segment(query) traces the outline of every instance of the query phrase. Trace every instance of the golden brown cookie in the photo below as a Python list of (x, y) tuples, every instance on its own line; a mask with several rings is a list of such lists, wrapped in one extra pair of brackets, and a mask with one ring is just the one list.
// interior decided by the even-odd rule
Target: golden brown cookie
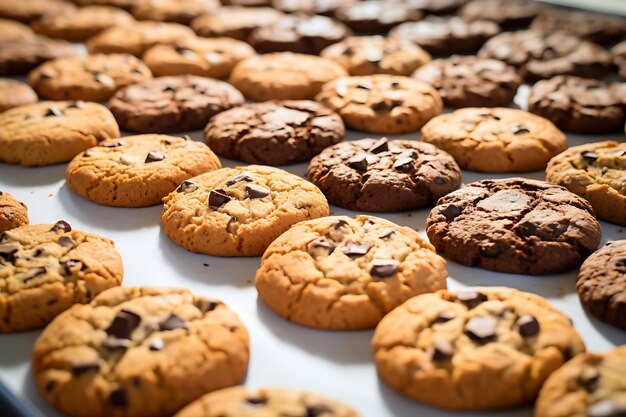
[(251, 32), (256, 28), (270, 25), (275, 23), (284, 15), (280, 11), (267, 7), (254, 7), (226, 6), (219, 9), (214, 13), (196, 18), (192, 21), (191, 26), (196, 33), (200, 36), (207, 37), (231, 37), (242, 41), (246, 41)]
[(13, 40), (14, 41), (22, 41), (28, 39), (34, 38), (35, 34), (30, 27), (14, 20), (0, 18), (0, 39), (7, 41)]
[(2, 0), (0, 3), (0, 17), (11, 19), (26, 23), (49, 16), (65, 15), (73, 12), (76, 8), (73, 3), (65, 0)]
[(211, 14), (217, 11), (221, 3), (217, 0), (137, 0), (131, 11), (135, 18), (142, 20), (162, 21), (179, 23), (187, 25), (196, 17)]
[(6, 78), (0, 78), (0, 113), (5, 111), (11, 108), (34, 103), (38, 101), (37, 95), (30, 86), (17, 80)]
[(0, 232), (12, 229), (29, 224), (28, 211), (27, 206), (13, 197), (12, 195), (6, 192), (0, 191)]

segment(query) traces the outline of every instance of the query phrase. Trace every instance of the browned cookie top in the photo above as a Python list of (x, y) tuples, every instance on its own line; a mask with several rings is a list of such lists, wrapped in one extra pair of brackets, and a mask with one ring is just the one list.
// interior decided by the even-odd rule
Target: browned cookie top
[(301, 13), (323, 15), (331, 15), (340, 7), (356, 3), (360, 0), (273, 0), (272, 3), (273, 7), (287, 13)]
[(588, 202), (562, 187), (541, 181), (519, 178), (500, 180), (484, 180), (472, 183), (442, 198), (428, 216), (426, 226), (429, 239), (438, 250), (461, 264), (510, 273), (543, 274), (568, 270), (576, 266), (598, 246), (600, 238), (600, 227)]
[(245, 41), (254, 29), (271, 25), (279, 21), (283, 15), (283, 13), (268, 7), (249, 7), (227, 6), (219, 9), (213, 14), (198, 17), (192, 21), (191, 26), (196, 33), (200, 36), (209, 37), (218, 37), (222, 36), (234, 38)]
[[(28, 210), (26, 205), (18, 200), (13, 196), (6, 192), (0, 191), (0, 233), (20, 226), (26, 225), (29, 223)], [(0, 247), (0, 257), (3, 257), (2, 253), (6, 253), (6, 249), (4, 252)]]
[(57, 58), (76, 55), (76, 51), (73, 45), (68, 42), (58, 40), (54, 40), (41, 36), (38, 36), (27, 39), (23, 39), (16, 43), (15, 39), (0, 39), (0, 75), (18, 75), (25, 74), (39, 65), (49, 60)]
[(14, 40), (16, 41), (20, 41), (33, 38), (35, 36), (34, 33), (28, 26), (13, 20), (0, 18), (0, 39), (4, 41)]
[(138, 0), (135, 5), (131, 10), (132, 14), (138, 19), (143, 20), (149, 20), (173, 22), (184, 24), (189, 24), (194, 18), (215, 12), (220, 6), (219, 0)]
[(497, 23), (501, 26), (506, 28), (527, 26), (545, 7), (538, 2), (530, 0), (472, 0), (462, 7), (458, 15), (469, 20), (489, 20)]
[(73, 12), (76, 8), (71, 2), (64, 0), (2, 0), (0, 3), (0, 17), (11, 19), (27, 23), (47, 16), (55, 16), (68, 14)]
[(419, 20), (422, 16), (421, 12), (415, 9), (410, 7), (404, 3), (393, 0), (370, 0), (344, 5), (335, 12), (335, 17), (346, 24), (357, 33), (369, 33), (374, 34), (386, 32), (396, 25), (406, 22)]
[(557, 31), (561, 31), (584, 39), (593, 42), (604, 44), (619, 41), (626, 33), (626, 19), (620, 17), (594, 13), (587, 11), (554, 10), (540, 14), (532, 23), (531, 28), (533, 30), (548, 34)]

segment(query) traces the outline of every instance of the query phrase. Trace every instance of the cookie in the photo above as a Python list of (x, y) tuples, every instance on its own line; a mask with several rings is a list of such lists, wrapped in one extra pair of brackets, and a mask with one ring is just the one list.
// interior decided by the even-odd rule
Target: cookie
[(514, 68), (496, 60), (478, 58), (474, 56), (465, 56), (455, 55), (448, 58), (434, 60), (419, 68), (412, 76), (418, 80), (430, 84), (437, 90), (445, 105), (453, 108), (474, 107), (491, 107), (506, 106), (511, 104), (522, 81)]
[(252, 7), (269, 6), (272, 4), (272, 0), (221, 0), (221, 4), (228, 6), (239, 6)]
[(254, 49), (244, 42), (229, 38), (195, 38), (172, 45), (161, 44), (148, 49), (142, 58), (155, 76), (178, 75), (188, 74), (220, 79), (228, 77), (237, 63), (255, 54)]
[(185, 26), (175, 23), (165, 23), (159, 22), (146, 21), (142, 22), (138, 22), (130, 26), (124, 26), (112, 27), (89, 39), (86, 43), (87, 50), (90, 54), (101, 53), (126, 53), (141, 57), (145, 51), (157, 44), (174, 44), (191, 39), (195, 36), (192, 30)]
[(196, 18), (191, 22), (191, 26), (196, 33), (200, 36), (207, 37), (231, 37), (242, 41), (246, 41), (251, 32), (257, 28), (271, 25), (280, 20), (283, 15), (281, 12), (268, 7), (249, 7), (227, 6), (219, 9), (211, 15), (207, 15)]
[(621, 40), (626, 34), (626, 19), (620, 17), (603, 14), (593, 13), (587, 10), (584, 11), (560, 10), (549, 11), (541, 14), (532, 22), (531, 29), (537, 31), (548, 34), (558, 31), (564, 32), (589, 41), (601, 44), (610, 44)]
[(0, 113), (12, 108), (27, 104), (31, 104), (37, 102), (38, 98), (36, 94), (30, 86), (17, 80), (6, 78), (0, 78)]
[(430, 53), (436, 55), (445, 55), (476, 52), (486, 41), (500, 32), (499, 25), (486, 20), (478, 20), (471, 22), (466, 21), (458, 17), (429, 17), (418, 22), (410, 22), (398, 26), (390, 31), (389, 37), (414, 42)]
[(0, 38), (4, 41), (21, 41), (34, 38), (35, 34), (30, 27), (26, 25), (13, 20), (5, 19), (0, 18)]
[(96, 5), (117, 7), (123, 9), (128, 10), (137, 3), (137, 0), (73, 0), (74, 3), (81, 6), (87, 6)]
[(417, 10), (409, 7), (403, 2), (399, 2), (392, 0), (371, 0), (369, 1), (363, 1), (352, 4), (347, 4), (336, 10), (335, 17), (344, 23), (357, 33), (366, 34), (384, 34), (395, 26), (407, 22), (421, 20), (422, 14)]
[(626, 144), (621, 144), (617, 142), (606, 141), (590, 143), (570, 148), (555, 157), (549, 162), (546, 172), (547, 181), (563, 186), (572, 192), (586, 199), (591, 205), (599, 218), (616, 224), (626, 226), (626, 184), (622, 181), (626, 174)]
[(251, 57), (237, 64), (231, 73), (230, 82), (249, 99), (257, 101), (276, 100), (304, 100), (313, 99), (320, 90), (323, 84), (333, 80), (347, 75), (346, 69), (331, 60), (310, 55), (283, 52)]
[(41, 98), (56, 100), (80, 100), (101, 102), (107, 100), (118, 90), (124, 86), (148, 80), (152, 78), (151, 72), (143, 62), (134, 56), (126, 54), (94, 54), (86, 56), (58, 58), (45, 63), (34, 70), (29, 74), (28, 81)]
[(127, 12), (118, 8), (106, 6), (87, 6), (78, 9), (75, 13), (55, 16), (47, 16), (30, 24), (35, 32), (53, 38), (60, 38), (75, 42), (82, 41), (88, 38), (96, 35), (106, 29), (115, 26), (127, 26), (135, 23), (134, 18)]
[(2, 232), (29, 224), (28, 211), (27, 206), (13, 197), (12, 195), (6, 192), (0, 191), (0, 232)]
[(34, 68), (45, 62), (56, 58), (73, 56), (77, 54), (76, 50), (72, 44), (68, 42), (60, 40), (55, 40), (40, 36), (16, 41), (15, 39), (0, 39), (0, 75), (25, 75)]
[(220, 301), (193, 295), (186, 289), (143, 287), (126, 287), (108, 290), (86, 305), (75, 306), (58, 317), (44, 330), (35, 343), (32, 360), (33, 374), (38, 391), (47, 402), (69, 417), (89, 416), (98, 417), (112, 416), (145, 417), (170, 416), (182, 407), (208, 392), (235, 385), (241, 382), (247, 370), (249, 358), (249, 334), (236, 314)]
[(461, 168), (481, 172), (527, 172), (543, 170), (550, 159), (567, 148), (566, 136), (547, 119), (521, 110), (506, 108), (473, 108), (469, 107), (436, 117), (422, 128), (422, 140), (444, 150), (452, 155)]
[(535, 408), (535, 417), (617, 417), (626, 415), (626, 401), (624, 397), (625, 389), (623, 383), (623, 376), (626, 372), (626, 346), (620, 346), (605, 353), (585, 353), (577, 356), (552, 374), (541, 389)]
[(338, 142), (343, 138), (345, 131), (342, 119), (335, 113), (314, 101), (273, 101), (261, 103), (251, 103), (228, 110), (213, 117), (206, 126), (204, 136), (206, 143), (219, 155), (253, 164), (278, 165), (285, 165), (309, 160), (325, 148)]
[(194, 18), (215, 12), (221, 6), (219, 0), (139, 0), (131, 10), (132, 14), (139, 20), (147, 20), (173, 22), (188, 25)]
[(0, 162), (30, 166), (50, 165), (70, 161), (74, 156), (108, 138), (116, 138), (120, 136), (119, 128), (113, 116), (106, 107), (96, 103), (74, 102), (65, 101), (61, 102), (41, 102), (17, 107), (0, 113)]
[(480, 20), (487, 20), (492, 21), (504, 28), (525, 28), (546, 8), (541, 3), (530, 0), (473, 0), (468, 2), (459, 11), (459, 16), (469, 21)]
[(528, 101), (528, 108), (530, 112), (540, 115), (550, 120), (563, 130), (571, 132), (594, 134), (621, 131), (626, 123), (626, 97), (624, 93), (626, 89), (626, 83), (609, 85), (601, 81), (571, 76), (558, 76), (550, 79), (539, 81), (532, 87)]
[(333, 60), (341, 65), (352, 75), (390, 74), (408, 76), (415, 70), (431, 60), (431, 56), (425, 50), (411, 42), (380, 36), (362, 36), (358, 37), (350, 37), (326, 48), (321, 52), (321, 56)]
[(0, 296), (0, 333), (31, 330), (43, 327), (55, 317), (77, 303), (88, 303), (95, 296), (106, 289), (120, 285), (123, 277), (123, 267), (121, 258), (115, 247), (114, 242), (103, 237), (73, 229), (66, 221), (61, 220), (54, 224), (27, 225), (3, 232), (0, 236), (0, 278), (5, 289)]
[(434, 88), (427, 84), (407, 77), (382, 74), (378, 75), (345, 77), (325, 84), (315, 99), (338, 113), (349, 127), (368, 132), (387, 134), (397, 134), (414, 132), (420, 129), (427, 121), (441, 113), (443, 105), (441, 99)]
[(195, 176), (221, 167), (220, 162), (213, 152), (204, 144), (185, 138), (162, 135), (139, 135), (104, 141), (98, 146), (90, 149), (75, 157), (68, 165), (66, 175), (68, 185), (73, 191), (87, 199), (98, 204), (117, 207), (142, 207), (159, 204), (162, 198), (174, 190), (181, 182)]
[(292, 52), (317, 55), (326, 47), (340, 41), (352, 33), (350, 29), (343, 24), (328, 17), (315, 15), (311, 16), (303, 15), (286, 15), (272, 25), (259, 27), (252, 32), (248, 38), (248, 43), (261, 53), (278, 52)]
[(271, 2), (273, 7), (286, 13), (332, 16), (340, 7), (357, 3), (360, 0), (274, 0)]
[(255, 281), (259, 296), (272, 310), (285, 319), (309, 327), (331, 330), (350, 330), (372, 328), (390, 311), (411, 297), (420, 294), (446, 288), (446, 261), (434, 252), (434, 248), (414, 230), (377, 217), (358, 216), (354, 219), (344, 216), (334, 216), (299, 223), (277, 238), (264, 253)]
[(177, 244), (190, 251), (217, 256), (260, 256), (270, 243), (293, 225), (301, 221), (327, 216), (329, 212), (328, 204), (322, 193), (312, 184), (294, 175), (280, 169), (255, 165), (245, 167), (225, 168), (200, 175), (182, 183), (178, 188), (163, 199), (164, 207), (161, 219), (166, 234)]
[(69, 14), (77, 9), (71, 2), (63, 0), (2, 0), (0, 3), (0, 17), (14, 20), (26, 23), (49, 16), (56, 16)]
[(439, 251), (460, 264), (509, 273), (538, 275), (566, 271), (578, 265), (598, 246), (600, 239), (600, 226), (589, 203), (585, 200), (560, 186), (541, 181), (519, 178), (511, 178), (500, 180), (484, 180), (472, 183), (441, 198), (426, 220), (426, 231), (431, 242)]
[(207, 123), (210, 117), (222, 111), (244, 103), (243, 95), (232, 86), (224, 82), (208, 78), (188, 75), (161, 77), (141, 83), (128, 86), (120, 90), (111, 98), (108, 105), (123, 130), (127, 130), (145, 133), (159, 133), (187, 131), (201, 128)]
[(626, 81), (626, 41), (624, 41), (615, 45), (611, 50), (613, 58), (613, 63), (618, 67), (619, 75), (622, 80)]
[(544, 381), (566, 361), (585, 350), (584, 343), (568, 318), (540, 296), (504, 287), (481, 287), (453, 292), (445, 290), (413, 297), (386, 316), (377, 327), (372, 342), (376, 365), (380, 376), (395, 389), (413, 399), (436, 407), (459, 411), (499, 409), (525, 405), (534, 401)]
[(607, 74), (610, 68), (611, 58), (610, 54), (598, 45), (582, 40), (574, 36), (559, 32), (546, 34), (536, 31), (504, 32), (487, 41), (477, 55), (482, 58), (490, 58), (502, 61), (517, 68), (520, 75), (529, 83), (559, 75), (574, 75), (586, 78), (600, 78)]
[(405, 3), (409, 8), (418, 10), (424, 14), (429, 14), (444, 15), (455, 14), (461, 6), (465, 4), (468, 0), (396, 0)]
[(409, 140), (391, 140), (383, 139), (366, 139), (341, 143), (326, 149), (311, 161), (307, 171), (308, 178), (321, 189), (331, 204), (357, 211), (393, 212), (420, 208), (434, 205), (439, 198), (458, 188), (461, 182), (461, 173), (459, 167), (450, 155), (430, 144)]

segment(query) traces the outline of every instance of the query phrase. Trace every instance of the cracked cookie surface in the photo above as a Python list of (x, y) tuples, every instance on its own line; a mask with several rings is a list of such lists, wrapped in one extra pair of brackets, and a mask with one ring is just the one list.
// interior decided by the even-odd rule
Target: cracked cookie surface
[(374, 327), (384, 315), (414, 295), (446, 288), (446, 261), (434, 252), (434, 248), (415, 231), (380, 218), (369, 216), (358, 216), (354, 219), (344, 216), (335, 216), (299, 223), (277, 238), (264, 253), (260, 267), (256, 274), (256, 287), (260, 297), (271, 309), (284, 318), (299, 324), (320, 329), (362, 329)]
[(544, 169), (550, 159), (567, 148), (566, 136), (548, 120), (542, 117), (520, 110), (505, 108), (466, 108), (436, 117), (422, 128), (422, 140), (446, 151), (452, 155), (461, 168), (481, 172), (530, 172)]
[(204, 144), (185, 138), (163, 135), (147, 134), (107, 140), (75, 157), (68, 165), (66, 175), (68, 185), (74, 192), (98, 204), (120, 207), (141, 207), (159, 204), (163, 198), (171, 192), (185, 180), (203, 173), (220, 168), (221, 164), (216, 155)]
[(6, 192), (0, 191), (0, 232), (2, 232), (22, 226), (27, 225), (29, 222), (27, 206), (18, 200), (10, 194)]
[(29, 225), (3, 232), (0, 236), (0, 332), (11, 332), (37, 329), (44, 326), (59, 314), (77, 303), (88, 303), (99, 293), (107, 289), (121, 284), (123, 276), (123, 267), (121, 258), (116, 249), (113, 241), (97, 235), (75, 230), (65, 221), (60, 221), (53, 225)]
[(426, 220), (426, 230), (431, 243), (441, 252), (458, 263), (503, 272), (535, 275), (566, 271), (578, 265), (597, 248), (600, 240), (600, 225), (594, 216), (592, 208), (587, 201), (560, 186), (541, 181), (519, 178), (500, 180), (485, 180), (472, 183), (441, 198)]
[(76, 56), (76, 51), (74, 45), (66, 41), (50, 39), (42, 36), (35, 36), (30, 38), (17, 41), (14, 39), (0, 39), (0, 75), (25, 75), (33, 69), (47, 61), (62, 57)]
[(245, 167), (225, 168), (204, 174), (184, 182), (178, 188), (163, 199), (164, 207), (161, 219), (166, 234), (177, 244), (190, 251), (218, 256), (260, 256), (272, 241), (296, 223), (329, 215), (329, 208), (326, 199), (317, 187), (301, 178), (280, 169), (255, 165)]
[(452, 410), (487, 410), (526, 405), (533, 401), (546, 378), (572, 357), (583, 352), (585, 348), (582, 340), (567, 317), (552, 306), (543, 297), (504, 287), (481, 287), (454, 292), (445, 290), (413, 297), (384, 317), (376, 329), (372, 342), (376, 365), (381, 376), (395, 389), (407, 396), (430, 405)]
[(193, 295), (187, 290), (174, 288), (126, 287), (108, 290), (94, 299), (90, 304), (75, 306), (61, 315), (46, 328), (35, 343), (33, 355), (33, 372), (38, 390), (45, 400), (66, 415), (73, 417), (161, 417), (170, 416), (183, 406), (206, 393), (240, 383), (246, 373), (249, 357), (249, 337), (246, 329), (235, 313), (220, 301)]

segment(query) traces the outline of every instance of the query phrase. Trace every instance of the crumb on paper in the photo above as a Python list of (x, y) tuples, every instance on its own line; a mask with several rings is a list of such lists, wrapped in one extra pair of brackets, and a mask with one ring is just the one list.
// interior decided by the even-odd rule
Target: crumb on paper
[(211, 265), (207, 263), (203, 263), (203, 266), (208, 267)]
[(618, 228), (617, 231), (617, 233), (622, 233), (623, 231), (623, 229), (622, 228)]
[(252, 280), (250, 279), (248, 279), (245, 281), (246, 285), (250, 285), (252, 284)]

